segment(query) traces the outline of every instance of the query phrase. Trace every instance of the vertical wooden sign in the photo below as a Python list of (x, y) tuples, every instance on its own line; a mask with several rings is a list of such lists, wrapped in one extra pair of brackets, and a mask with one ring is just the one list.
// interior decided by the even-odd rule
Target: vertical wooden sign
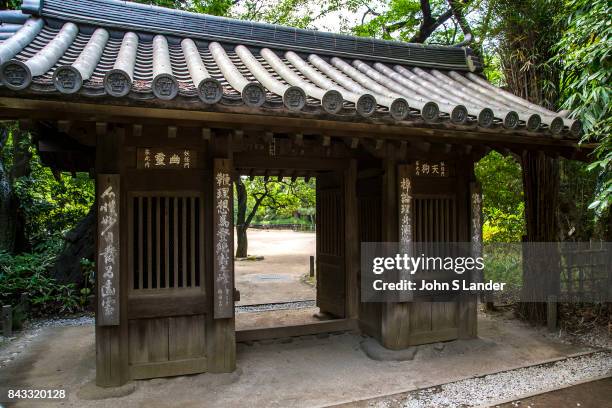
[[(482, 220), (482, 196), (480, 184), (476, 182), (470, 182), (470, 189), (471, 213), (471, 256), (474, 258), (481, 257), (483, 252), (482, 245), (482, 227), (483, 229)], [(471, 280), (474, 282), (480, 282), (484, 279), (483, 272), (475, 270), (472, 273)]]
[(98, 257), (97, 262), (98, 312), (96, 322), (98, 326), (110, 326), (119, 325), (119, 313), (120, 303), (119, 299), (120, 271), (120, 176), (116, 174), (99, 174), (97, 182), (97, 203), (98, 207), (97, 220), (97, 251)]
[[(412, 166), (408, 165), (398, 165), (398, 174), (397, 178), (398, 188), (398, 202), (399, 254), (406, 254), (412, 257), (413, 245), (413, 191)], [(398, 301), (410, 301), (413, 297), (412, 291), (405, 290), (398, 293), (399, 297)], [(410, 280), (412, 275), (407, 271), (397, 278), (402, 279)]]
[(230, 159), (214, 159), (213, 215), (214, 219), (214, 308), (214, 319), (230, 318), (234, 316), (233, 290), (234, 286), (233, 259), (233, 217), (232, 213), (233, 207), (232, 194), (231, 163)]

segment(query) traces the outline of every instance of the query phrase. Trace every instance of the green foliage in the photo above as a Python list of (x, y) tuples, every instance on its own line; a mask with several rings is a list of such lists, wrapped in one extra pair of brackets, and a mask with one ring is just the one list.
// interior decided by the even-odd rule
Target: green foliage
[[(42, 164), (29, 135), (21, 140), (30, 155), (30, 174), (13, 180), (13, 190), (20, 203), (20, 210), (26, 218), (26, 233), (33, 247), (46, 243), (50, 240), (61, 241), (62, 235), (74, 227), (88, 212), (94, 200), (94, 184), (87, 173), (78, 173), (73, 177), (67, 173), (57, 174), (58, 178), (56, 179), (50, 169)], [(0, 153), (0, 158), (11, 167), (13, 163), (13, 135), (16, 130), (12, 129), (4, 149)]]
[(264, 177), (255, 177), (252, 181), (244, 176), (243, 181), (247, 190), (248, 199), (247, 204), (248, 210), (252, 209), (255, 204), (256, 199), (266, 192), (268, 193), (259, 206), (255, 215), (253, 221), (257, 223), (285, 223), (279, 220), (287, 220), (295, 218), (296, 214), (303, 216), (310, 216), (308, 223), (312, 224), (312, 217), (314, 216), (316, 195), (315, 184), (314, 178), (310, 180), (307, 184), (304, 179), (300, 178), (292, 182), (286, 178), (281, 181), (264, 181)]
[(514, 158), (510, 156), (505, 157), (496, 152), (491, 152), (477, 163), (475, 167), (475, 174), (482, 186), (483, 200), (483, 242), (520, 242), (525, 229), (523, 192), (521, 168)]
[(612, 3), (608, 0), (567, 0), (570, 11), (567, 28), (555, 48), (557, 55), (552, 59), (564, 66), (561, 82), (564, 108), (572, 110), (572, 115), (582, 121), (584, 134), (582, 142), (600, 143), (595, 152), (596, 159), (589, 168), (599, 173), (596, 198), (591, 205), (599, 216), (612, 204), (612, 106), (610, 102), (612, 98), (612, 26), (610, 17), (612, 13)]
[(523, 268), (522, 261), (522, 252), (521, 245), (512, 245), (494, 243), (490, 244), (485, 244), (483, 248), (483, 256), (485, 266), (484, 273), (484, 281), (491, 280), (498, 282), (504, 282), (515, 287), (519, 287), (522, 283)]
[(5, 304), (17, 305), (23, 293), (27, 294), (30, 304), (31, 314), (36, 315), (66, 313), (74, 312), (80, 309), (82, 305), (79, 301), (78, 295), (73, 284), (61, 285), (48, 276), (47, 270), (53, 263), (55, 259), (55, 248), (46, 248), (37, 252), (20, 254), (15, 256), (5, 253), (0, 253), (0, 303)]

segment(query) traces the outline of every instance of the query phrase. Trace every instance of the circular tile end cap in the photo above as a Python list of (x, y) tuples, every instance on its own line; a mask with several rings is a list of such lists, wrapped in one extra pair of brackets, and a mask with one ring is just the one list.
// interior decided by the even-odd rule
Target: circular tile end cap
[(244, 102), (247, 106), (254, 107), (259, 107), (263, 105), (266, 99), (266, 92), (262, 85), (258, 83), (253, 82), (246, 85), (243, 89), (242, 94), (242, 98)]
[(328, 113), (337, 114), (342, 110), (344, 101), (342, 96), (339, 91), (334, 90), (330, 90), (325, 93), (321, 101), (322, 108)]
[(0, 78), (5, 86), (10, 89), (17, 91), (22, 90), (28, 87), (32, 80), (31, 72), (27, 65), (20, 61), (12, 60), (5, 63), (0, 66)]
[(66, 94), (73, 94), (77, 92), (83, 85), (83, 80), (80, 72), (72, 66), (61, 66), (56, 69), (53, 75), (53, 82), (56, 89), (60, 92)]
[(295, 86), (291, 86), (286, 89), (283, 95), (283, 102), (285, 106), (290, 110), (295, 111), (299, 111), (305, 107), (306, 101), (306, 95), (304, 91), (299, 87)]
[(110, 95), (116, 97), (122, 97), (127, 95), (130, 91), (132, 87), (132, 81), (129, 75), (125, 71), (118, 69), (114, 69), (106, 73), (103, 81), (106, 92)]
[(396, 98), (392, 103), (389, 109), (391, 115), (395, 120), (400, 121), (406, 119), (410, 113), (409, 109), (409, 105), (407, 101), (403, 98)]
[(358, 98), (356, 105), (356, 109), (358, 114), (364, 117), (369, 117), (375, 112), (377, 105), (376, 99), (372, 95), (368, 94), (365, 94)]
[(461, 124), (459, 125), (465, 124), (468, 118), (468, 112), (466, 107), (462, 105), (458, 105), (453, 108), (453, 109), (450, 116), (451, 120), (452, 123), (457, 124)]
[(483, 127), (486, 128), (493, 126), (494, 122), (494, 115), (493, 111), (489, 108), (485, 108), (479, 113), (478, 118), (478, 124)]
[(171, 74), (163, 73), (158, 75), (153, 79), (152, 84), (152, 90), (155, 96), (160, 99), (165, 100), (171, 100), (175, 98), (178, 94), (178, 82)]
[(200, 98), (204, 103), (209, 104), (213, 104), (218, 103), (221, 99), (223, 95), (223, 89), (220, 82), (213, 78), (206, 78), (200, 82), (197, 90)]
[(526, 126), (527, 126), (527, 130), (534, 132), (538, 130), (540, 128), (541, 124), (541, 119), (540, 115), (536, 114), (531, 114), (528, 119)]
[(560, 136), (560, 135), (564, 128), (564, 123), (562, 118), (560, 117), (555, 117), (551, 122), (549, 126), (552, 134), (556, 137)]
[(503, 122), (503, 126), (506, 128), (511, 129), (515, 129), (519, 124), (519, 117), (518, 113), (514, 111), (509, 111), (506, 115)]
[(431, 123), (437, 121), (439, 117), (439, 108), (437, 104), (433, 102), (427, 102), (423, 107), (421, 113), (421, 115), (425, 121), (426, 122)]

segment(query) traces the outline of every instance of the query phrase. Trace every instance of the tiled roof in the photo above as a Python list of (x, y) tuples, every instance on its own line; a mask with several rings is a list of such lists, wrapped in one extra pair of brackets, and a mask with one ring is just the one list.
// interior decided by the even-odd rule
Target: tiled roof
[(477, 73), (478, 63), (467, 48), (426, 46), (368, 39), (208, 16), (114, 0), (45, 0), (42, 4), (35, 0), (24, 1), (22, 12), (0, 11), (0, 77), (4, 86), (14, 91), (102, 96), (143, 100), (198, 100), (203, 109), (210, 104), (245, 105), (252, 108), (277, 107), (296, 112), (323, 113), (334, 115), (389, 116), (398, 122), (421, 120), (429, 123), (446, 121), (458, 126), (502, 127), (533, 132), (550, 132), (555, 136), (575, 137), (580, 131), (580, 123), (508, 93), (490, 84)]

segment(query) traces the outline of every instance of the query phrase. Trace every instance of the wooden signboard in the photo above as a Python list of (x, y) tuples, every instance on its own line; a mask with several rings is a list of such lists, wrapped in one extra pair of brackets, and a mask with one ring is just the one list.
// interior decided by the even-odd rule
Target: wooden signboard
[(214, 226), (214, 319), (232, 318), (234, 313), (233, 290), (234, 286), (233, 259), (233, 235), (232, 194), (231, 163), (230, 159), (214, 159), (214, 166), (213, 212)]
[(449, 167), (446, 162), (443, 161), (435, 162), (419, 161), (421, 160), (415, 162), (414, 169), (414, 175), (420, 177), (439, 177), (444, 178), (450, 176), (449, 171)]
[(152, 148), (137, 148), (137, 169), (169, 169), (173, 170), (180, 169), (186, 169), (197, 168), (197, 152), (193, 150), (187, 149)]
[[(412, 165), (398, 165), (398, 197), (399, 201), (398, 206), (399, 215), (398, 220), (399, 234), (399, 250), (400, 254), (406, 254), (412, 257), (412, 245), (414, 241), (413, 236), (413, 210), (414, 212), (412, 169)], [(412, 300), (412, 291), (402, 291), (398, 293), (399, 297), (398, 301), (408, 301)], [(407, 272), (397, 278), (409, 280), (412, 276)]]
[(98, 258), (97, 263), (98, 311), (96, 323), (100, 326), (110, 326), (119, 325), (120, 259), (120, 176), (116, 174), (100, 174), (97, 181), (98, 229), (97, 248)]

